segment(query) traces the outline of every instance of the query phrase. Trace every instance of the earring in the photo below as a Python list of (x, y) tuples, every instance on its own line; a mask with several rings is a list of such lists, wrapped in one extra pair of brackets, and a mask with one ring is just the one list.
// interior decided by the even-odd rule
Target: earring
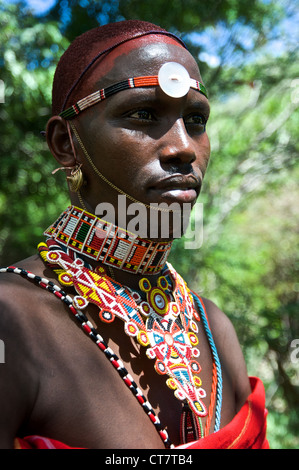
[(70, 176), (67, 176), (67, 179), (69, 183), (71, 191), (74, 192), (78, 192), (82, 186), (83, 184), (83, 175), (81, 169), (82, 164), (77, 164), (72, 170)]
[[(66, 177), (67, 181), (69, 182), (70, 190), (73, 192), (79, 192), (79, 191), (82, 186), (84, 181), (82, 171), (81, 172), (82, 163), (77, 163), (75, 166), (71, 167), (62, 167), (55, 169), (52, 173), (53, 175), (56, 171), (60, 170), (64, 170), (71, 169), (71, 175)], [(67, 126), (67, 130), (72, 150), (72, 151), (76, 161), (77, 160), (76, 155), (75, 149), (70, 129), (70, 124), (67, 120), (66, 124)]]

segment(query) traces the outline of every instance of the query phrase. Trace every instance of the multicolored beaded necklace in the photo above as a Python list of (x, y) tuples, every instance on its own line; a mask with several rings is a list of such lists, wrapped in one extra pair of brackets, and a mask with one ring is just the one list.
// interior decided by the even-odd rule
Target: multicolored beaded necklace
[[(53, 238), (49, 238), (46, 243), (41, 243), (38, 248), (43, 261), (57, 273), (59, 282), (64, 286), (73, 286), (77, 294), (72, 298), (52, 282), (21, 269), (13, 267), (5, 268), (5, 272), (14, 272), (34, 281), (40, 286), (48, 290), (66, 303), (82, 327), (105, 354), (119, 373), (155, 426), (166, 448), (173, 447), (166, 432), (151, 406), (120, 360), (107, 345), (83, 312), (90, 302), (99, 307), (99, 318), (106, 323), (112, 323), (116, 317), (124, 321), (124, 330), (127, 335), (135, 339), (143, 346), (147, 348), (146, 354), (149, 359), (155, 359), (154, 367), (157, 373), (167, 376), (166, 385), (174, 391), (176, 397), (184, 402), (181, 420), (181, 439), (184, 443), (204, 437), (209, 434), (212, 417), (215, 409), (215, 418), (214, 433), (220, 429), (222, 398), (222, 385), (221, 366), (209, 326), (204, 306), (200, 298), (188, 289), (184, 281), (168, 262), (165, 266), (154, 286), (145, 276), (139, 281), (140, 291), (135, 291), (124, 286), (107, 276), (103, 267), (91, 268), (73, 250), (58, 243)], [(213, 360), (212, 389), (209, 409), (207, 409), (203, 401), (206, 395), (199, 377), (201, 367), (197, 360), (199, 356), (197, 332), (198, 328), (196, 321), (202, 323), (210, 345)], [(200, 418), (207, 417), (205, 429)]]
[(135, 274), (157, 274), (162, 270), (166, 262), (173, 242), (157, 242), (139, 237), (135, 234), (119, 227), (75, 206), (69, 206), (58, 218), (43, 234), (47, 237), (51, 237), (61, 245), (80, 255), (84, 256), (94, 261), (98, 261), (108, 266)]

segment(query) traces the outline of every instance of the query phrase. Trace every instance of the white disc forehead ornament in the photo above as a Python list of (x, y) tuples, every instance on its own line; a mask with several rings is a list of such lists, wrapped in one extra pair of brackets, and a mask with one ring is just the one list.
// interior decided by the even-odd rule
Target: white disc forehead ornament
[(188, 92), (190, 88), (191, 83), (189, 74), (183, 65), (175, 62), (168, 62), (163, 65), (160, 69), (158, 75), (158, 81), (160, 86), (164, 93), (171, 97), (175, 98), (179, 98), (185, 96)]

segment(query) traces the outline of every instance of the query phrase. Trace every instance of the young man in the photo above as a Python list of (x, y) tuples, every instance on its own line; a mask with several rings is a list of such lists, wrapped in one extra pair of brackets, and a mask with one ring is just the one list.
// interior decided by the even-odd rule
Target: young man
[[(178, 38), (154, 25), (136, 20), (98, 27), (77, 38), (61, 58), (54, 78), (53, 93), (53, 115), (48, 123), (46, 133), (48, 145), (60, 168), (65, 169), (70, 188), (71, 206), (46, 230), (46, 243), (41, 243), (38, 254), (1, 271), (1, 337), (5, 344), (6, 359), (1, 368), (0, 448), (53, 448), (57, 447), (114, 449), (171, 448), (179, 446), (201, 448), (266, 447), (263, 386), (258, 379), (249, 380), (239, 344), (230, 321), (213, 303), (192, 293), (167, 260), (174, 235), (176, 212), (195, 204), (210, 157), (209, 142), (205, 127), (209, 114), (208, 98), (196, 62)], [(133, 218), (131, 203), (143, 208), (147, 236), (141, 237), (126, 229)], [(102, 203), (112, 210), (113, 220), (106, 221), (94, 215)], [(158, 213), (156, 235), (149, 237), (152, 211)], [(169, 216), (168, 234), (163, 233), (162, 211)]]

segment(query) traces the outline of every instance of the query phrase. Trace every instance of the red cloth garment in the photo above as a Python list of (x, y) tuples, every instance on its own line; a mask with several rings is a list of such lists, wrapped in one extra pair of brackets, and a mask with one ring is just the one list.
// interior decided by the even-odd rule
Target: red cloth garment
[(258, 378), (254, 377), (250, 377), (250, 383), (252, 391), (248, 397), (244, 405), (230, 423), (215, 433), (208, 436), (203, 439), (176, 447), (182, 449), (269, 449), (269, 444), (266, 435), (266, 421), (267, 411), (265, 408), (265, 393), (262, 381)]
[[(265, 393), (262, 381), (258, 378), (254, 377), (250, 377), (250, 381), (252, 392), (248, 397), (244, 405), (230, 423), (218, 431), (202, 439), (175, 447), (175, 449), (269, 449), (269, 444), (266, 435), (266, 421), (267, 411), (265, 408)], [(15, 449), (75, 449), (58, 441), (38, 436), (29, 436), (15, 439)]]
[(78, 449), (80, 448), (71, 447), (59, 441), (52, 439), (46, 438), (41, 436), (33, 435), (34, 436), (29, 436), (22, 438), (16, 438), (14, 441), (14, 449)]

